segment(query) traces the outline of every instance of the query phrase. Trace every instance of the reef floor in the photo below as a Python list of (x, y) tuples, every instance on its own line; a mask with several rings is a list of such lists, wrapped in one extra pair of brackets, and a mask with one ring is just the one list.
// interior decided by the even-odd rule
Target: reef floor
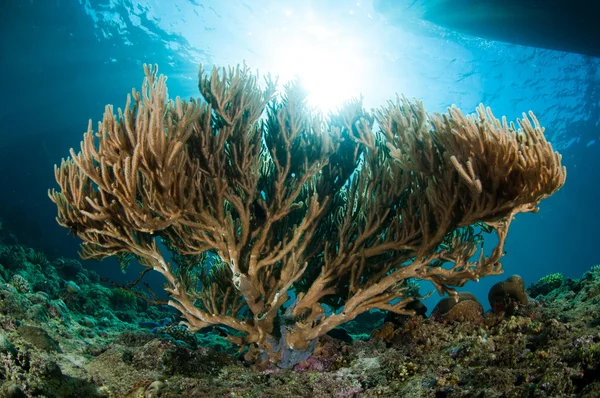
[(473, 296), (462, 293), (458, 302), (441, 300), (428, 318), (422, 315), (411, 318), (372, 313), (320, 339), (318, 347), (310, 358), (287, 371), (249, 362), (215, 330), (193, 335), (177, 325), (176, 313), (149, 305), (129, 292), (102, 286), (97, 275), (71, 259), (48, 260), (43, 254), (4, 239), (0, 246), (0, 397), (248, 397), (600, 397), (600, 266), (595, 266), (579, 279), (567, 279), (558, 274), (549, 275), (526, 289), (519, 277), (512, 277), (490, 290), (491, 311), (485, 312)]

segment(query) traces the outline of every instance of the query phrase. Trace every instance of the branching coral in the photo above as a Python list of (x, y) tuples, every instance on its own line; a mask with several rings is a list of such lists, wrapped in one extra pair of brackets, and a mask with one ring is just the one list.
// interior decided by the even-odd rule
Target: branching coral
[[(286, 364), (302, 359), (298, 353), (309, 353), (317, 337), (373, 308), (409, 314), (409, 279), (430, 280), (441, 293), (456, 294), (453, 287), (501, 272), (500, 260), (509, 225), (517, 213), (535, 211), (538, 203), (564, 185), (566, 173), (533, 113), (518, 121), (518, 126), (496, 119), (488, 108), (479, 107), (477, 115), (466, 116), (453, 106), (446, 115), (427, 115), (421, 102), (398, 98), (373, 113), (366, 112), (359, 101), (350, 101), (327, 119), (311, 111), (305, 104), (305, 94), (297, 84), (286, 85), (281, 96), (275, 96), (276, 84), (268, 78), (263, 88), (246, 66), (199, 72), (201, 99), (188, 101), (167, 98), (166, 78), (157, 74), (157, 69), (146, 66), (142, 92), (132, 91), (124, 110), (115, 113), (109, 105), (95, 132), (90, 122), (80, 150), (54, 169), (61, 190), (48, 193), (58, 208), (58, 222), (83, 240), (83, 258), (132, 255), (143, 265), (165, 276), (171, 305), (179, 310), (192, 331), (220, 323), (238, 332), (230, 338), (243, 346), (253, 344), (269, 360)], [(499, 243), (488, 256), (479, 245), (485, 231), (497, 231)], [(168, 262), (157, 246), (160, 240), (175, 254), (175, 261)]]

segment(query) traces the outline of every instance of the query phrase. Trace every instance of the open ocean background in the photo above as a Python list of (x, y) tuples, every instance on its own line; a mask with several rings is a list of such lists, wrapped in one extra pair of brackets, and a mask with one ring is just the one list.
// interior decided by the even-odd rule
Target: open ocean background
[[(296, 1), (92, 0), (3, 0), (0, 4), (0, 171), (0, 221), (16, 233), (20, 243), (46, 252), (49, 258), (76, 257), (79, 241), (55, 223), (56, 207), (47, 197), (47, 190), (55, 186), (53, 165), (68, 155), (68, 148), (78, 148), (89, 119), (100, 120), (106, 104), (123, 107), (127, 93), (140, 86), (143, 78), (142, 63), (155, 63), (168, 78), (170, 95), (196, 98), (198, 63), (224, 65), (246, 61), (250, 67), (280, 75), (282, 80), (309, 71), (315, 96), (324, 98), (333, 91), (346, 97), (364, 94), (366, 108), (377, 107), (398, 93), (423, 100), (428, 111), (442, 111), (453, 103), (469, 113), (481, 102), (493, 109), (495, 115), (515, 119), (531, 109), (546, 128), (546, 135), (563, 156), (568, 173), (565, 187), (542, 204), (540, 213), (519, 215), (508, 236), (504, 261), (505, 276), (489, 277), (466, 286), (486, 306), (489, 287), (516, 272), (529, 284), (550, 273), (560, 272), (567, 277), (578, 277), (595, 264), (599, 264), (600, 178), (600, 58), (476, 39), (418, 24), (402, 26), (391, 22), (373, 7), (372, 2), (332, 0)], [(85, 261), (84, 265), (116, 281), (134, 278), (137, 270), (132, 267), (124, 276), (113, 258), (101, 262)], [(317, 42), (321, 51), (307, 51)], [(336, 99), (327, 97), (329, 106)]]

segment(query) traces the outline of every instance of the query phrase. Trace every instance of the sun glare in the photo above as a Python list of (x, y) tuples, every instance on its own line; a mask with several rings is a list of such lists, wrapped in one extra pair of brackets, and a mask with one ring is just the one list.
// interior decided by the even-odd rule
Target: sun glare
[(347, 100), (361, 95), (361, 83), (365, 77), (365, 55), (360, 53), (360, 46), (350, 38), (339, 38), (321, 28), (319, 34), (305, 35), (298, 37), (288, 38), (283, 37), (280, 39), (281, 43), (273, 48), (279, 48), (274, 55), (272, 72), (279, 75), (281, 83), (298, 78), (308, 93), (308, 101), (310, 105), (325, 112), (335, 109)]

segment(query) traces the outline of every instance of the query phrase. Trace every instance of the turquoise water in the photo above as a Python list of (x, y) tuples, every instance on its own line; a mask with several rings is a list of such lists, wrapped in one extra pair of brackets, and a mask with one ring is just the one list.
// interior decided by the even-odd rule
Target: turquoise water
[[(530, 284), (545, 274), (559, 272), (575, 278), (600, 261), (598, 250), (599, 147), (600, 59), (587, 56), (475, 38), (417, 22), (403, 24), (378, 11), (370, 1), (152, 1), (13, 1), (2, 2), (0, 47), (2, 56), (0, 114), (0, 219), (15, 232), (20, 242), (47, 252), (49, 257), (76, 256), (78, 241), (55, 223), (56, 207), (47, 199), (46, 190), (55, 186), (52, 166), (68, 155), (68, 148), (77, 148), (89, 119), (100, 120), (106, 103), (122, 106), (132, 87), (139, 87), (143, 77), (142, 63), (158, 64), (161, 72), (168, 76), (170, 95), (197, 96), (197, 64), (224, 65), (246, 61), (251, 68), (279, 75), (282, 82), (298, 76), (306, 85), (313, 106), (331, 110), (345, 99), (363, 94), (366, 107), (377, 107), (398, 93), (423, 100), (428, 111), (443, 111), (453, 103), (469, 113), (481, 102), (493, 108), (495, 114), (514, 119), (533, 109), (555, 148), (561, 152), (568, 171), (567, 182), (561, 191), (542, 203), (540, 213), (519, 215), (509, 234), (503, 263), (506, 275), (518, 273)], [(135, 278), (135, 271), (122, 275), (114, 259), (99, 263), (87, 261), (83, 264), (117, 281)], [(466, 286), (485, 303), (488, 289), (504, 276), (486, 278)], [(160, 287), (158, 275), (150, 281)]]

